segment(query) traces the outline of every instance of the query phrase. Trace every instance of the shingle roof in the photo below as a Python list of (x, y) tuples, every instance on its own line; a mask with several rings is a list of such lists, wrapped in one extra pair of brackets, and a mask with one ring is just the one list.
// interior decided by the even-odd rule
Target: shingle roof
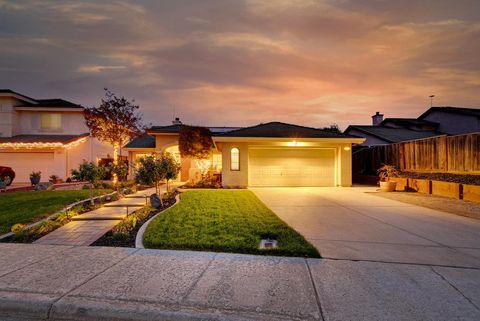
[(381, 126), (363, 125), (351, 125), (344, 131), (347, 132), (351, 130), (351, 129), (355, 129), (366, 134), (374, 136), (379, 138), (389, 143), (393, 143), (424, 138), (442, 135), (442, 133), (435, 131), (419, 131), (403, 128), (393, 128)]
[(124, 148), (155, 148), (156, 146), (156, 141), (155, 137), (146, 134), (139, 137), (135, 138), (125, 145)]
[[(175, 124), (177, 125), (159, 126), (152, 126), (149, 130), (148, 128), (147, 132), (158, 133), (179, 133), (184, 124)], [(242, 128), (240, 127), (207, 127), (214, 135), (228, 132)]]
[(86, 132), (85, 134), (75, 135), (18, 135), (11, 137), (0, 137), (0, 143), (58, 143), (67, 144), (81, 138), (89, 136)]
[(471, 116), (473, 116), (480, 117), (480, 109), (476, 108), (455, 107), (447, 106), (445, 107), (433, 107), (429, 108), (426, 112), (419, 116), (420, 119), (427, 116), (429, 114), (434, 111), (451, 113), (460, 114)]
[(413, 118), (385, 118), (381, 123), (380, 125), (390, 122), (401, 124), (414, 125), (427, 125), (425, 124), (432, 125), (438, 125), (438, 123), (433, 122), (421, 119)]
[(270, 122), (240, 129), (225, 133), (218, 136), (227, 137), (255, 137), (278, 138), (351, 138), (356, 136), (324, 130), (290, 124), (279, 122)]
[(19, 96), (34, 102), (35, 103), (25, 101), (25, 104), (18, 107), (42, 107), (63, 108), (84, 108), (83, 106), (76, 104), (66, 100), (57, 98), (53, 99), (38, 99), (32, 98), (14, 91), (9, 89), (0, 89), (0, 93), (6, 94), (10, 94)]

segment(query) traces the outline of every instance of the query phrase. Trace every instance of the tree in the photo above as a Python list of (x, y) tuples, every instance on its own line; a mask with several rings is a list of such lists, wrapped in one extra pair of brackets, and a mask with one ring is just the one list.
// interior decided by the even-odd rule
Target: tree
[[(91, 132), (92, 136), (103, 142), (106, 142), (112, 145), (114, 149), (113, 156), (113, 161), (114, 165), (118, 165), (118, 156), (122, 146), (135, 137), (139, 136), (142, 132), (144, 128), (142, 121), (142, 115), (138, 112), (139, 106), (134, 104), (134, 100), (130, 101), (123, 97), (118, 97), (112, 92), (105, 88), (105, 98), (101, 100), (101, 104), (97, 107), (86, 108), (84, 112), (87, 125)], [(114, 174), (113, 182), (116, 182), (118, 177)]]
[(196, 162), (198, 168), (202, 171), (203, 176), (208, 168), (209, 163), (208, 159), (211, 155), (212, 149), (214, 146), (211, 133), (209, 129), (204, 127), (191, 126), (187, 126), (183, 125), (180, 131), (179, 138), (179, 150), (182, 157), (189, 158), (193, 158)]
[(181, 170), (181, 166), (180, 165), (173, 156), (169, 153), (166, 153), (161, 156), (160, 160), (161, 166), (163, 172), (164, 178), (166, 181), (167, 188), (167, 192), (169, 192), (169, 181), (177, 178), (180, 170)]
[(81, 181), (86, 181), (90, 183), (90, 196), (91, 204), (94, 205), (93, 194), (93, 190), (95, 182), (102, 177), (104, 173), (104, 169), (98, 166), (91, 162), (84, 161), (80, 166), (78, 170), (71, 170), (72, 177), (76, 180)]
[(341, 133), (340, 128), (339, 130), (338, 124), (332, 124), (328, 127), (324, 127), (323, 130), (332, 132), (337, 133)]
[(139, 159), (139, 166), (137, 170), (135, 175), (135, 179), (136, 183), (147, 185), (154, 185), (156, 189), (156, 193), (159, 197), (160, 201), (163, 207), (163, 201), (161, 195), (159, 195), (159, 187), (160, 183), (163, 179), (164, 174), (160, 163), (154, 156), (150, 155), (150, 156), (143, 157)]

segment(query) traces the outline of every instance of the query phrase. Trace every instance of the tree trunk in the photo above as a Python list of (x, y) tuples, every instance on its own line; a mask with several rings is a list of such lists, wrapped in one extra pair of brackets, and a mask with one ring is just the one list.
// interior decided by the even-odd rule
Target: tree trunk
[(92, 182), (90, 185), (90, 202), (92, 206), (94, 206), (93, 193), (94, 184)]
[(154, 183), (156, 184), (156, 193), (160, 200), (160, 203), (163, 208), (163, 199), (160, 191), (159, 184), (158, 182)]
[[(118, 157), (120, 146), (120, 144), (116, 143), (113, 146), (113, 165), (118, 165)], [(112, 181), (114, 185), (115, 186), (116, 186), (118, 181), (118, 177), (117, 174), (113, 173), (112, 177)]]

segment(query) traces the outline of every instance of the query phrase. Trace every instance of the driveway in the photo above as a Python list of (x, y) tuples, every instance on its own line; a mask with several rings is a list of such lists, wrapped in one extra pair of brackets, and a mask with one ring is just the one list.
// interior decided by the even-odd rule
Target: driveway
[(383, 198), (374, 195), (375, 189), (362, 187), (344, 188), (322, 188), (252, 188), (253, 192), (282, 219), (303, 235), (320, 250), (322, 257), (332, 259), (420, 264), (440, 266), (480, 268), (480, 221)]

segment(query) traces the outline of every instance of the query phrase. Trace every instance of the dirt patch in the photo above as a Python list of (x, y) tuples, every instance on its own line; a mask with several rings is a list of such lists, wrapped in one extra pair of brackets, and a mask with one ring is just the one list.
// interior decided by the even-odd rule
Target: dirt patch
[(414, 205), (416, 205), (441, 211), (457, 215), (478, 219), (480, 219), (480, 204), (467, 201), (459, 200), (413, 192), (379, 192), (370, 194), (373, 195), (390, 199)]

